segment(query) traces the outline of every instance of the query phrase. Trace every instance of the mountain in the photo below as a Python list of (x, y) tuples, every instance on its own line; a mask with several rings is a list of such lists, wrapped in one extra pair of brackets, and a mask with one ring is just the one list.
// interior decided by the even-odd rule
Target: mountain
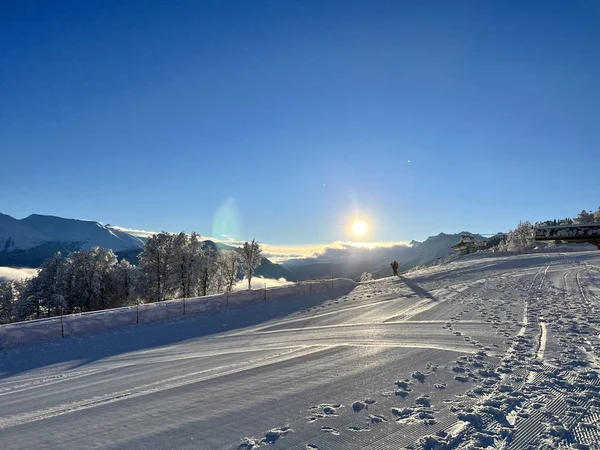
[(64, 218), (34, 214), (22, 219), (18, 220), (4, 214), (0, 214), (0, 252), (27, 251), (42, 246), (46, 246), (50, 243), (59, 243), (66, 244), (69, 248), (88, 249), (99, 246), (112, 249), (116, 251), (132, 248), (141, 248), (144, 241), (140, 238), (119, 230), (108, 227), (98, 222)]
[[(377, 275), (391, 275), (390, 263), (395, 260), (399, 262), (401, 271), (405, 271), (417, 266), (430, 264), (457, 254), (451, 247), (460, 241), (462, 233), (452, 234), (441, 233), (436, 236), (431, 236), (422, 242), (414, 241), (407, 245), (401, 244), (391, 247), (367, 248), (346, 247), (345, 249), (335, 249), (313, 258), (290, 260), (283, 263), (284, 267), (292, 272), (300, 279), (317, 278), (340, 277), (358, 278), (364, 271)], [(487, 240), (480, 235), (472, 234), (477, 240)]]
[[(87, 250), (97, 246), (112, 249), (120, 259), (125, 259), (133, 264), (137, 264), (137, 257), (141, 251), (145, 240), (142, 236), (130, 233), (125, 229), (102, 224), (98, 222), (34, 214), (19, 220), (7, 215), (0, 213), (0, 266), (37, 268), (48, 258), (59, 251), (64, 254), (83, 249)], [(254, 273), (258, 276), (262, 276), (266, 278), (284, 278), (289, 281), (296, 281), (297, 277), (291, 272), (280, 265), (274, 263), (263, 257), (261, 263)], [(205, 240), (206, 244), (212, 246), (216, 249), (230, 250), (235, 248), (224, 244)]]
[(0, 213), (0, 252), (5, 252), (20, 249), (28, 249), (52, 240), (51, 238), (40, 231), (31, 227), (19, 220), (7, 215)]

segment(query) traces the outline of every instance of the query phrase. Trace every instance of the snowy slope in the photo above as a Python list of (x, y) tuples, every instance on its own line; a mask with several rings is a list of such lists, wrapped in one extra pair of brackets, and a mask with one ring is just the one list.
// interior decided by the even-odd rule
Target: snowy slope
[(475, 256), (410, 274), (408, 278), (376, 280), (330, 298), (330, 291), (217, 312), (174, 322), (149, 324), (114, 332), (0, 351), (0, 449), (295, 449), (299, 450), (416, 448), (425, 449), (502, 448), (506, 450), (565, 448), (599, 448), (600, 365), (600, 252), (572, 254), (542, 254), (507, 257)]
[(143, 246), (144, 239), (118, 229), (102, 225), (98, 222), (64, 218), (34, 214), (20, 220), (15, 219), (7, 215), (0, 214), (0, 252), (11, 252), (17, 250), (29, 250), (51, 242), (72, 243), (77, 243), (79, 248), (86, 249), (98, 246), (112, 249), (116, 251)]
[(26, 249), (34, 247), (52, 239), (52, 238), (37, 230), (10, 216), (0, 213), (0, 252), (5, 251), (12, 251), (18, 249)]
[(48, 236), (54, 241), (67, 242), (81, 242), (83, 250), (98, 246), (112, 249), (116, 251), (136, 247), (141, 247), (143, 244), (143, 240), (129, 234), (103, 225), (97, 222), (73, 219), (68, 219), (52, 216), (48, 216), (33, 214), (22, 220), (20, 222), (43, 233)]

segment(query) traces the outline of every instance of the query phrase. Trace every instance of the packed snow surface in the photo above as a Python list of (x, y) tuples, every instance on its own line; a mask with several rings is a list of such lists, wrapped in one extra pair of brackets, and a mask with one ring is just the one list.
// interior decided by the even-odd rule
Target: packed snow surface
[(474, 256), (398, 278), (390, 278), (208, 313), (171, 322), (151, 323), (104, 333), (0, 350), (0, 448), (5, 449), (355, 449), (446, 449), (501, 448), (505, 449), (600, 448), (600, 376), (600, 252), (524, 255), (508, 257)]

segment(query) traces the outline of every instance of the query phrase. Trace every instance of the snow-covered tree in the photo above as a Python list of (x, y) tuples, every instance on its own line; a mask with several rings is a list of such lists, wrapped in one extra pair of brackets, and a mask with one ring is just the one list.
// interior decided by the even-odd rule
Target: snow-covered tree
[(181, 297), (191, 297), (191, 292), (192, 288), (191, 283), (191, 263), (192, 255), (190, 249), (190, 238), (186, 233), (182, 232), (173, 237), (172, 254), (172, 259), (173, 263), (171, 268), (172, 270), (171, 276), (173, 277), (172, 283), (179, 288), (177, 288)]
[(161, 232), (149, 238), (144, 245), (143, 250), (138, 257), (140, 273), (144, 284), (144, 292), (147, 298), (154, 301), (161, 301), (167, 299), (173, 291), (173, 253), (172, 251), (174, 239), (173, 235), (165, 232)]
[(595, 219), (594, 217), (594, 213), (590, 212), (586, 212), (585, 210), (582, 210), (575, 219), (576, 223), (579, 224), (589, 224), (594, 223)]
[(239, 252), (232, 250), (221, 251), (219, 255), (218, 262), (221, 273), (224, 279), (225, 288), (226, 292), (232, 292), (233, 286), (238, 278), (241, 260)]
[(262, 257), (261, 254), (262, 251), (260, 247), (258, 242), (253, 239), (251, 243), (245, 242), (243, 246), (240, 251), (241, 262), (245, 272), (246, 277), (248, 281), (248, 288), (251, 289), (251, 281), (254, 271), (254, 269), (260, 265)]
[(13, 316), (13, 309), (14, 305), (18, 300), (24, 290), (26, 283), (25, 281), (10, 280), (0, 283), (0, 324), (12, 322)]
[(361, 282), (370, 281), (373, 279), (372, 274), (367, 272), (363, 272), (363, 273), (360, 278), (360, 280)]
[(71, 253), (68, 258), (70, 269), (69, 305), (71, 309), (89, 311), (119, 306), (118, 301), (114, 300), (116, 296), (113, 290), (112, 276), (118, 259), (112, 250), (99, 247), (95, 247), (87, 251), (83, 250)]
[(33, 296), (37, 302), (37, 315), (57, 315), (67, 306), (64, 289), (64, 275), (67, 270), (67, 262), (59, 251), (55, 255), (49, 258), (43, 263), (37, 276), (31, 280), (26, 289), (28, 296)]
[(526, 221), (527, 222), (521, 222), (516, 229), (508, 233), (506, 241), (506, 247), (508, 251), (521, 252), (533, 248), (535, 244), (535, 240), (534, 229), (530, 222)]
[(217, 250), (209, 246), (204, 246), (199, 266), (200, 268), (199, 287), (200, 295), (205, 296), (212, 292), (216, 292), (218, 288), (216, 281), (218, 270), (218, 255)]
[(137, 268), (126, 260), (122, 259), (114, 268), (112, 275), (111, 303), (117, 306), (127, 306), (135, 303), (137, 299), (137, 291), (136, 287), (137, 279)]

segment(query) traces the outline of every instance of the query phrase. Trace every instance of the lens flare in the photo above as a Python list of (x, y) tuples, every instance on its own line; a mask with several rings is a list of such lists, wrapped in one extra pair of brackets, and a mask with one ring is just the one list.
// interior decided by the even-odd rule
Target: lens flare
[(359, 236), (363, 235), (366, 231), (367, 230), (367, 226), (365, 222), (361, 220), (358, 220), (353, 223), (352, 227), (353, 233)]

